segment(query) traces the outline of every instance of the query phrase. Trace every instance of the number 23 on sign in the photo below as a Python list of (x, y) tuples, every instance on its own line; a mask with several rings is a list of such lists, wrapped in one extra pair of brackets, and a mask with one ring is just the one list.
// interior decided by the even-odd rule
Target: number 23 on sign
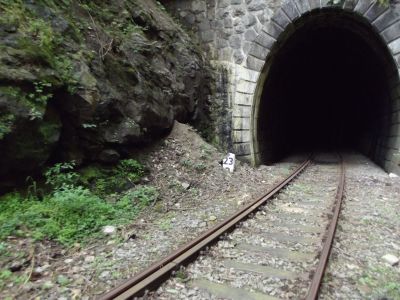
[(234, 171), (235, 163), (235, 154), (231, 153), (227, 153), (229, 154), (223, 159), (223, 167), (224, 169), (228, 169), (231, 173)]

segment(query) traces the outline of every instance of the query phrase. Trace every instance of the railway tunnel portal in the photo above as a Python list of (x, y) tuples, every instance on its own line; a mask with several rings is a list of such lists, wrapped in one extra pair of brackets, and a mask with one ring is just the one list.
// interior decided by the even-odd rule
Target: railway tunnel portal
[(254, 99), (254, 107), (251, 118), (252, 139), (255, 161), (267, 163), (273, 162), (293, 152), (308, 152), (322, 150), (353, 149), (360, 151), (376, 161), (384, 161), (389, 147), (391, 124), (391, 114), (395, 111), (390, 94), (391, 85), (397, 85), (396, 66), (387, 48), (371, 26), (355, 14), (333, 9), (325, 9), (302, 17), (281, 35), (261, 73)]
[(219, 134), (226, 137), (224, 145), (241, 159), (256, 165), (263, 163), (271, 163), (294, 151), (302, 151), (349, 148), (360, 151), (382, 166), (386, 171), (400, 173), (400, 87), (399, 76), (400, 48), (400, 5), (395, 3), (385, 6), (370, 0), (342, 0), (338, 1), (318, 0), (213, 0), (186, 0), (180, 1), (166, 1), (167, 6), (175, 12), (191, 29), (197, 33), (213, 64), (220, 72), (216, 79), (217, 91), (215, 99), (224, 109), (220, 115), (223, 120)]

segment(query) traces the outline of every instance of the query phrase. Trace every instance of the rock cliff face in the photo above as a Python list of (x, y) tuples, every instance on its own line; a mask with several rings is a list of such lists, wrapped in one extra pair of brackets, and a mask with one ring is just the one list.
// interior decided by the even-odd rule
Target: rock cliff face
[(209, 69), (200, 52), (189, 37), (158, 2), (150, 0), (101, 1), (67, 0), (60, 1), (46, 0), (28, 1), (0, 0), (0, 181), (5, 182), (16, 177), (23, 178), (42, 167), (51, 160), (74, 160), (80, 163), (90, 160), (115, 161), (124, 153), (126, 147), (139, 146), (156, 138), (171, 127), (174, 120), (203, 124), (207, 123)]

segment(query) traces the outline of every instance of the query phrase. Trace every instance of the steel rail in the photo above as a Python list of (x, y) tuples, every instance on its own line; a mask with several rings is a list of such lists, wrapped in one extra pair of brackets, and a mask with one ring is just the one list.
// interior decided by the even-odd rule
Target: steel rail
[(341, 166), (340, 179), (335, 199), (334, 213), (327, 232), (326, 237), (320, 257), (319, 263), (315, 272), (307, 295), (306, 300), (313, 300), (318, 299), (318, 296), (321, 283), (323, 279), (324, 275), (330, 255), (331, 250), (338, 222), (344, 194), (345, 180), (345, 167), (343, 159), (339, 154), (341, 162)]
[(168, 276), (172, 272), (182, 265), (192, 260), (198, 255), (200, 251), (208, 246), (215, 241), (222, 235), (232, 230), (240, 222), (244, 220), (251, 214), (255, 212), (258, 208), (264, 204), (296, 177), (311, 163), (311, 159), (307, 159), (288, 177), (273, 187), (270, 191), (260, 198), (247, 205), (242, 209), (226, 219), (205, 232), (198, 237), (188, 243), (135, 276), (124, 283), (98, 298), (99, 300), (122, 299), (127, 299), (140, 296), (144, 294), (146, 290), (154, 289), (158, 287)]

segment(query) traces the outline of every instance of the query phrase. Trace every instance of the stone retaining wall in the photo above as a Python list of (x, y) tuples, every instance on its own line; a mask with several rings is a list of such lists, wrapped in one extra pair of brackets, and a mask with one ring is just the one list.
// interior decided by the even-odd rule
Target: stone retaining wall
[(380, 117), (387, 119), (390, 124), (390, 131), (382, 140), (378, 148), (376, 160), (388, 170), (400, 173), (400, 84), (398, 78), (398, 70), (400, 63), (400, 4), (393, 4), (388, 7), (384, 7), (371, 0), (335, 0), (336, 5), (332, 5), (328, 0), (177, 0), (163, 0), (166, 7), (176, 16), (197, 36), (203, 47), (207, 50), (214, 65), (225, 68), (228, 75), (227, 94), (229, 99), (228, 104), (231, 114), (226, 114), (231, 122), (231, 137), (232, 143), (229, 148), (244, 160), (257, 164), (259, 158), (257, 137), (256, 130), (258, 105), (262, 90), (271, 60), (279, 42), (293, 30), (303, 17), (325, 9), (333, 9), (347, 12), (357, 18), (371, 25), (371, 34), (378, 34), (389, 50), (393, 60), (388, 63), (388, 80), (391, 85), (392, 108), (388, 114)]

